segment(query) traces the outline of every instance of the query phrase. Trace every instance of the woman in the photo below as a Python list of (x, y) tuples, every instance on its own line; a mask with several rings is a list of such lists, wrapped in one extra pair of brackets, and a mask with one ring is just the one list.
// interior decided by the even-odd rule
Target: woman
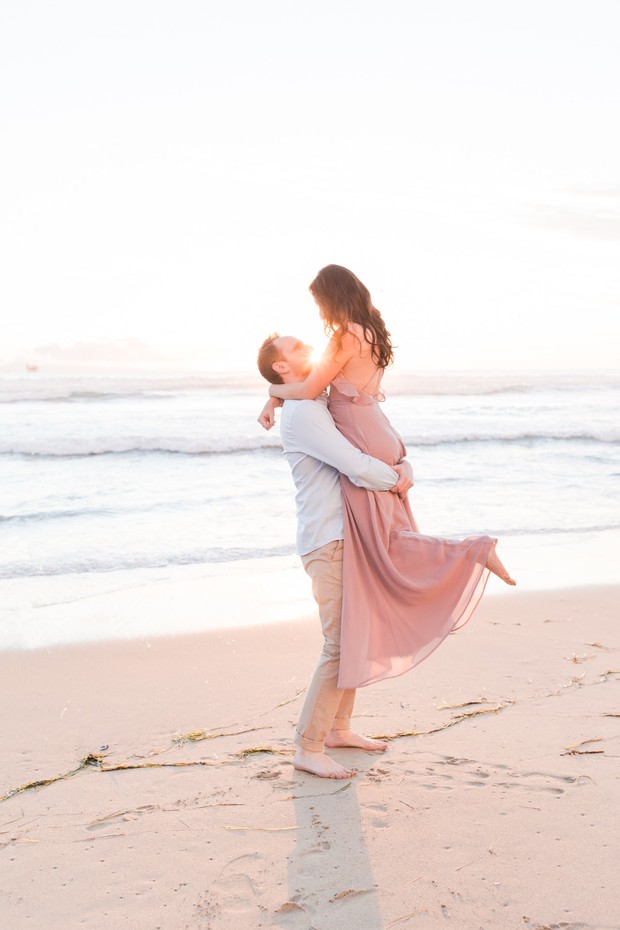
[[(406, 497), (366, 490), (341, 477), (343, 499), (344, 545), (340, 688), (354, 688), (402, 674), (427, 657), (450, 633), (466, 624), (484, 591), (490, 571), (510, 585), (515, 584), (495, 553), (496, 540), (487, 536), (469, 537), (459, 542), (420, 534)], [(331, 340), (323, 356), (303, 383), (270, 385), (270, 396), (281, 400), (315, 398), (330, 385), (329, 409), (339, 430), (360, 450), (393, 465), (407, 453), (402, 441), (380, 408), (382, 373), (394, 358), (390, 335), (378, 310), (373, 306), (369, 291), (350, 270), (336, 264), (323, 268), (309, 287)], [(279, 403), (275, 399), (264, 408), (259, 420), (268, 428), (273, 422), (273, 407)]]

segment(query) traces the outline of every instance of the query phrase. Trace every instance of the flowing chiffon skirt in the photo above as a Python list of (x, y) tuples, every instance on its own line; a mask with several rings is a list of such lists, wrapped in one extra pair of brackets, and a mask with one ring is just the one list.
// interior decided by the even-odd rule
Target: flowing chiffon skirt
[[(425, 659), (450, 634), (468, 622), (483, 593), (489, 572), (485, 565), (496, 540), (488, 536), (476, 536), (457, 541), (421, 535), (408, 503), (392, 493), (367, 491), (342, 477), (344, 532), (343, 595), (339, 688), (355, 688), (403, 674)], [(329, 407), (338, 429), (359, 449), (393, 466), (406, 454), (403, 442), (379, 406), (380, 395), (364, 394), (340, 375), (331, 383)]]

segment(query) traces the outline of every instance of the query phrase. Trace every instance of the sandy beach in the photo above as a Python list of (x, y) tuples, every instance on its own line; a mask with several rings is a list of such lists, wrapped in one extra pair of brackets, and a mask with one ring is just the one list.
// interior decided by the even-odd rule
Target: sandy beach
[(486, 597), (470, 624), (412, 673), (358, 692), (358, 730), (391, 739), (385, 755), (341, 749), (337, 756), (359, 770), (352, 781), (327, 781), (292, 770), (290, 737), (321, 642), (316, 618), (262, 627), (0, 653), (3, 713), (0, 825), (2, 924), (7, 930), (129, 927), (147, 930), (236, 930), (269, 927), (299, 930), (373, 930), (452, 927), (459, 930), (611, 930), (620, 926), (617, 870), (620, 638), (618, 634), (619, 587), (595, 587)]

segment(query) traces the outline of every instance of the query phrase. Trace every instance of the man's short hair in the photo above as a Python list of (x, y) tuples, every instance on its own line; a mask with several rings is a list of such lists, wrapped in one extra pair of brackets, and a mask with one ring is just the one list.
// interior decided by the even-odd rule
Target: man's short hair
[(257, 362), (260, 373), (266, 380), (273, 384), (280, 384), (284, 383), (281, 375), (273, 369), (273, 364), (278, 361), (282, 360), (282, 356), (274, 343), (276, 339), (280, 338), (279, 333), (274, 332), (265, 339), (260, 348), (258, 354)]

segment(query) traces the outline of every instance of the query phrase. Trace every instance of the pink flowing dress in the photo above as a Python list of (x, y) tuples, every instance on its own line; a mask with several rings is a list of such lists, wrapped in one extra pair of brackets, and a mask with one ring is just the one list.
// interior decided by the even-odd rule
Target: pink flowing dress
[[(483, 593), (489, 572), (485, 565), (496, 540), (488, 536), (477, 536), (455, 541), (420, 534), (408, 502), (389, 492), (375, 492), (359, 488), (343, 476), (341, 480), (344, 524), (343, 595), (339, 688), (356, 688), (405, 673), (430, 655), (450, 633), (462, 627), (469, 620)], [(359, 449), (391, 465), (396, 464), (406, 453), (403, 442), (379, 406), (381, 393), (365, 394), (339, 374), (330, 385), (329, 409), (339, 430)]]

